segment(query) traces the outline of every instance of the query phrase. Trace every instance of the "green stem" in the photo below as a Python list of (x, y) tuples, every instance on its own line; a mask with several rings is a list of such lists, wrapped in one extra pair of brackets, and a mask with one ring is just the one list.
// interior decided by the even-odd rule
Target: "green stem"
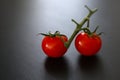
[(72, 18), (72, 20), (76, 25), (76, 27), (73, 33), (69, 39), (68, 42), (65, 42), (65, 45), (68, 49), (71, 44), (74, 38), (77, 34), (80, 30), (81, 31), (82, 26), (87, 22), (85, 21), (88, 21), (91, 16), (98, 10), (96, 9), (92, 10), (86, 6), (84, 6), (88, 9), (89, 13), (80, 23), (78, 23), (74, 20)]

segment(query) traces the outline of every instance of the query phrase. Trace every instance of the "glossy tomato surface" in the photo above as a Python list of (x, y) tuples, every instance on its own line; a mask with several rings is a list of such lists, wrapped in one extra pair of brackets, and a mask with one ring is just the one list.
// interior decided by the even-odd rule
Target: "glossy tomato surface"
[(82, 32), (79, 34), (78, 34), (75, 40), (75, 46), (78, 52), (84, 56), (92, 56), (96, 54), (97, 54), (100, 49), (102, 44), (102, 40), (101, 39), (98, 35), (94, 34), (91, 36), (88, 35), (88, 33)]
[(64, 46), (64, 42), (68, 41), (67, 37), (64, 35), (60, 36), (57, 36), (53, 37), (49, 36), (45, 36), (42, 41), (42, 48), (45, 54), (49, 57), (58, 58), (58, 57), (62, 57), (65, 53), (67, 50), (68, 49)]

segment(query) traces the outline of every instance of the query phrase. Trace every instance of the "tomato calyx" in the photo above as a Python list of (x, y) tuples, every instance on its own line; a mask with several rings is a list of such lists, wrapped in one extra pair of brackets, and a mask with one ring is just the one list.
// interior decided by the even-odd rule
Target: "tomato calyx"
[(46, 33), (39, 33), (38, 35), (48, 36), (53, 37), (59, 36), (63, 36), (65, 34), (61, 34), (59, 33), (61, 32), (57, 31), (54, 33), (49, 32), (45, 34)]
[(93, 30), (95, 31), (91, 31), (89, 28), (89, 27), (84, 28), (80, 29), (82, 30), (86, 33), (91, 37), (95, 35), (96, 34), (98, 36), (102, 35), (103, 32), (101, 32), (97, 34), (96, 31), (98, 30), (99, 26), (98, 26)]

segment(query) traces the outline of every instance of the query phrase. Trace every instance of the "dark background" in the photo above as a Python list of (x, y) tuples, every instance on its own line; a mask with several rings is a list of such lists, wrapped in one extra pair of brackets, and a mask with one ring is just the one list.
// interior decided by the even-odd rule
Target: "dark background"
[[(0, 80), (119, 80), (120, 78), (120, 43), (120, 34), (119, 36), (120, 30), (120, 1), (118, 0), (0, 0)], [(79, 22), (88, 14), (88, 12), (84, 5), (88, 5), (91, 9), (97, 8), (99, 9), (91, 18), (90, 27), (92, 31), (98, 24), (100, 27), (98, 31), (99, 32), (103, 32), (105, 33), (101, 36), (103, 43), (102, 47), (98, 54), (95, 56), (88, 58), (81, 56), (76, 50), (74, 46), (74, 40), (73, 42), (65, 56), (59, 59), (51, 59), (46, 56), (43, 52), (40, 45), (41, 45), (41, 41), (43, 37), (44, 36), (36, 36), (36, 34), (41, 32), (46, 33), (50, 31), (54, 33), (57, 29), (58, 30), (62, 33), (67, 35), (69, 38), (75, 28), (75, 24), (71, 22), (71, 19), (74, 19)]]

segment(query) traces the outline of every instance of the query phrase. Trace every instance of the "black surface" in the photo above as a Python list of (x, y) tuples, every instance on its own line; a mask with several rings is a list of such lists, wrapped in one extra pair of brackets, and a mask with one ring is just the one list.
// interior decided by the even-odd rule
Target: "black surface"
[[(120, 27), (120, 1), (118, 0), (0, 0), (0, 80), (120, 80), (120, 57), (120, 41), (119, 33)], [(36, 34), (40, 32), (44, 32), (45, 33), (49, 31), (54, 32), (58, 30), (62, 33), (66, 34), (69, 38), (72, 33), (75, 27), (75, 26), (71, 21), (71, 19), (74, 19), (79, 22), (89, 13), (83, 5), (87, 5), (91, 8), (99, 8), (98, 12), (94, 14), (91, 18), (91, 29), (94, 29), (96, 25), (100, 25), (99, 31), (105, 32), (103, 33), (105, 34), (101, 36), (103, 41), (103, 44), (101, 49), (97, 55), (90, 58), (87, 58), (80, 55), (76, 50), (74, 46), (74, 42), (73, 42), (68, 51), (63, 58), (57, 59), (53, 59), (49, 58), (45, 55), (44, 54), (40, 46), (41, 44), (42, 36), (36, 36)]]

